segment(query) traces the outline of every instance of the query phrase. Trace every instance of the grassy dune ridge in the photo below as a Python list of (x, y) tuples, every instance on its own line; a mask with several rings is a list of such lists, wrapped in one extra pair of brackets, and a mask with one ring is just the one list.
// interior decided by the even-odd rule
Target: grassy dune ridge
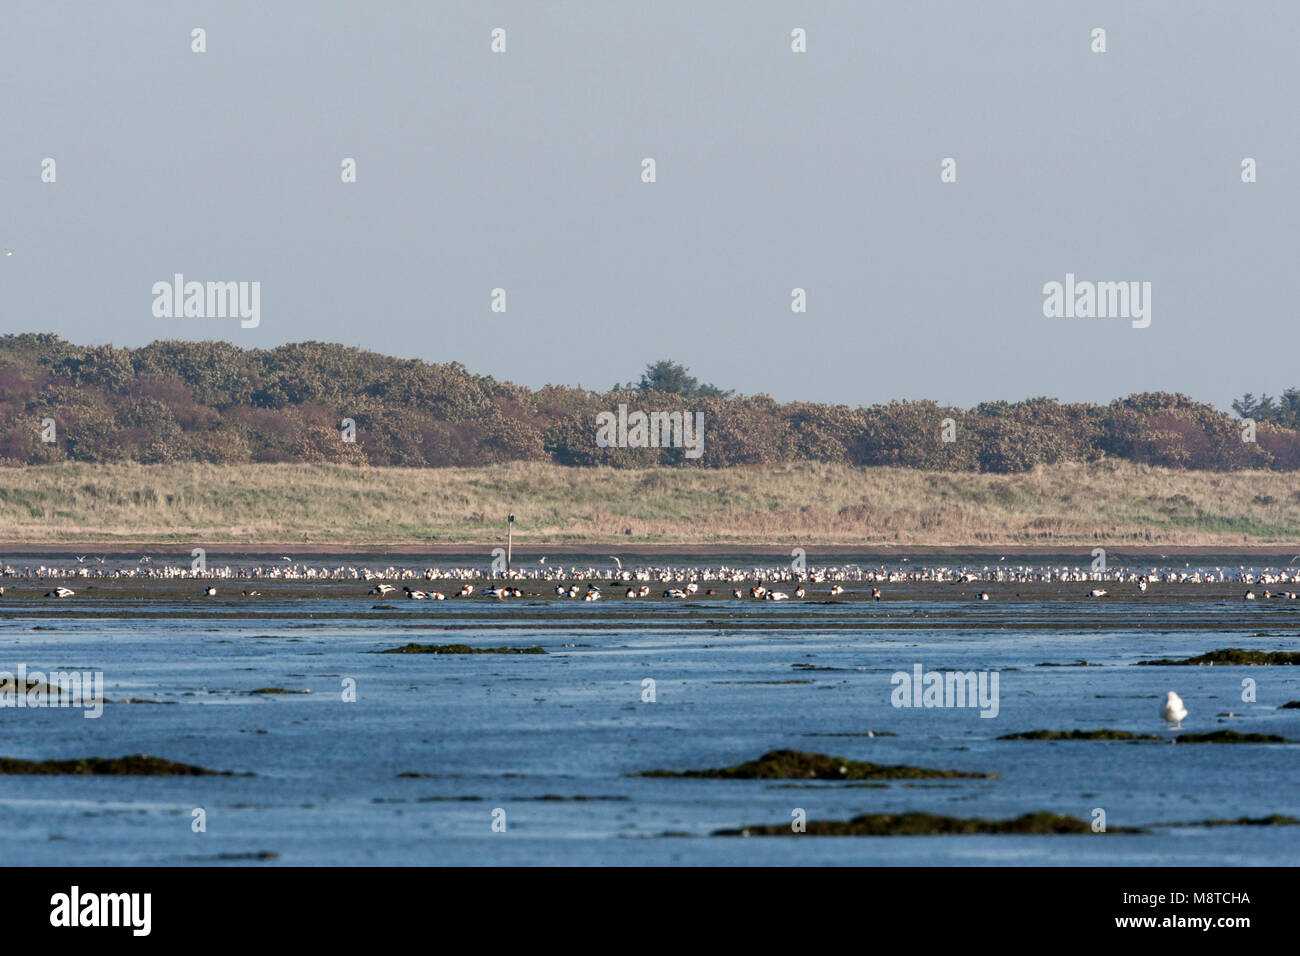
[(640, 470), (562, 467), (547, 463), (523, 462), (477, 468), (411, 469), (318, 464), (205, 465), (65, 464), (0, 469), (0, 542), (189, 542), (198, 537), (214, 543), (280, 542), (328, 545), (477, 544), (499, 542), (507, 512), (515, 512), (518, 543), (808, 544), (1047, 545), (1097, 541), (1202, 546), (1300, 541), (1300, 475), (1261, 471), (1222, 473), (1169, 470), (1122, 462), (1047, 466), (1019, 475), (949, 473), (812, 463), (713, 470), (663, 467)]

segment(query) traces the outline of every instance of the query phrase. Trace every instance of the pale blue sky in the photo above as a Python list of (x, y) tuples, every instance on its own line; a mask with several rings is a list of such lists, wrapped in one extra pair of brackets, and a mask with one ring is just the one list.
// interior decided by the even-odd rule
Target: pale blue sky
[[(0, 241), (0, 331), (52, 331), (76, 342), (138, 345), (160, 338), (218, 338), (258, 347), (311, 338), (437, 361), (461, 360), (472, 370), (537, 387), (550, 381), (599, 388), (636, 377), (646, 361), (670, 356), (717, 385), (778, 397), (859, 404), (923, 396), (957, 404), (1040, 395), (1099, 402), (1137, 390), (1180, 390), (1225, 407), (1233, 395), (1300, 384), (1296, 367), (1300, 150), (1294, 98), (1300, 86), (1300, 3), (1004, 2), (305, 3), (7, 3), (0, 35)], [(1136, 331), (1123, 320), (1044, 319), (1041, 287), (1071, 271), (1082, 279), (1151, 281), (1152, 326)], [(245, 331), (236, 320), (154, 319), (150, 287), (179, 271), (189, 279), (261, 281), (262, 325)], [(809, 313), (790, 313), (790, 288), (808, 289)], [(939, 161), (957, 158), (958, 183), (940, 184)], [(507, 29), (508, 53), (489, 53), (490, 29)], [(359, 183), (340, 183), (342, 158), (358, 159)], [(206, 28), (208, 53), (190, 53), (190, 28)], [(507, 289), (508, 313), (489, 312), (490, 289)], [(808, 54), (790, 53), (793, 27), (808, 30)], [(1090, 52), (1090, 30), (1107, 28), (1109, 52)], [(1244, 156), (1258, 160), (1259, 182), (1239, 181)], [(639, 181), (644, 156), (658, 161), (658, 183)], [(40, 182), (40, 161), (56, 158), (58, 182)]]

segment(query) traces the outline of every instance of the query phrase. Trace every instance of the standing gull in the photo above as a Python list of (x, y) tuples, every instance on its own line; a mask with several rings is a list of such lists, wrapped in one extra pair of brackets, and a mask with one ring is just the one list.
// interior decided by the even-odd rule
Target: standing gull
[(1187, 717), (1188, 711), (1178, 694), (1169, 690), (1160, 713), (1163, 720), (1175, 729), (1181, 729), (1181, 721)]

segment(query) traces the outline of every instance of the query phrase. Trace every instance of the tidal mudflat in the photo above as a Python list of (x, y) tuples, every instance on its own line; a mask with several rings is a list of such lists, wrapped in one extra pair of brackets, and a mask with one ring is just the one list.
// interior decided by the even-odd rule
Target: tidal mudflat
[[(1221, 865), (1295, 864), (1300, 854), (1300, 748), (1299, 733), (1300, 669), (1273, 655), (1300, 652), (1300, 601), (1243, 602), (1237, 586), (1165, 586), (1089, 601), (1082, 585), (890, 585), (879, 602), (864, 593), (775, 603), (722, 597), (569, 600), (538, 584), (514, 600), (376, 601), (364, 583), (258, 582), (254, 599), (227, 585), (206, 599), (196, 581), (106, 581), (80, 587), (72, 600), (43, 600), (34, 586), (9, 587), (0, 600), (0, 672), (103, 672), (103, 716), (87, 720), (76, 707), (4, 708), (0, 812), (29, 864), (638, 864), (950, 864)], [(909, 675), (920, 671), (997, 673), (997, 707), (898, 705), (896, 674)], [(1157, 715), (1167, 690), (1176, 690), (1190, 711), (1180, 731), (1167, 728)], [(127, 754), (170, 763), (120, 762), (99, 773), (49, 761), (121, 760)], [(220, 772), (133, 773), (172, 765)], [(455, 651), (381, 653), (417, 644)], [(1205, 743), (1177, 742), (1223, 731)], [(808, 832), (791, 829), (802, 812)]]

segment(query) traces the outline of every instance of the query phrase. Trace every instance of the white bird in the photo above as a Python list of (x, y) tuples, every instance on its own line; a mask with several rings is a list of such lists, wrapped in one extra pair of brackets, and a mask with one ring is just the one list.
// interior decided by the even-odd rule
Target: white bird
[(1188, 711), (1178, 694), (1172, 691), (1168, 691), (1165, 702), (1160, 712), (1162, 719), (1168, 724), (1181, 730), (1181, 721), (1188, 716)]
[(1244, 600), (1256, 600), (1256, 595), (1252, 590), (1248, 590), (1243, 597)]
[(7, 256), (12, 256), (13, 254), (13, 250), (7, 247), (4, 251), (4, 255)]
[(203, 592), (205, 596), (216, 596), (217, 592), (215, 586), (206, 586)]
[(1089, 593), (1089, 597), (1097, 598), (1106, 596), (1108, 592), (1104, 589), (1092, 589)]
[(396, 590), (395, 586), (383, 583), (379, 583), (367, 593), (374, 595), (385, 596)]
[(53, 590), (45, 594), (45, 597), (50, 598), (67, 598), (75, 595), (75, 591), (62, 586), (58, 586)]
[(983, 601), (988, 601), (990, 598), (988, 592), (980, 592), (978, 595), (978, 600)]

